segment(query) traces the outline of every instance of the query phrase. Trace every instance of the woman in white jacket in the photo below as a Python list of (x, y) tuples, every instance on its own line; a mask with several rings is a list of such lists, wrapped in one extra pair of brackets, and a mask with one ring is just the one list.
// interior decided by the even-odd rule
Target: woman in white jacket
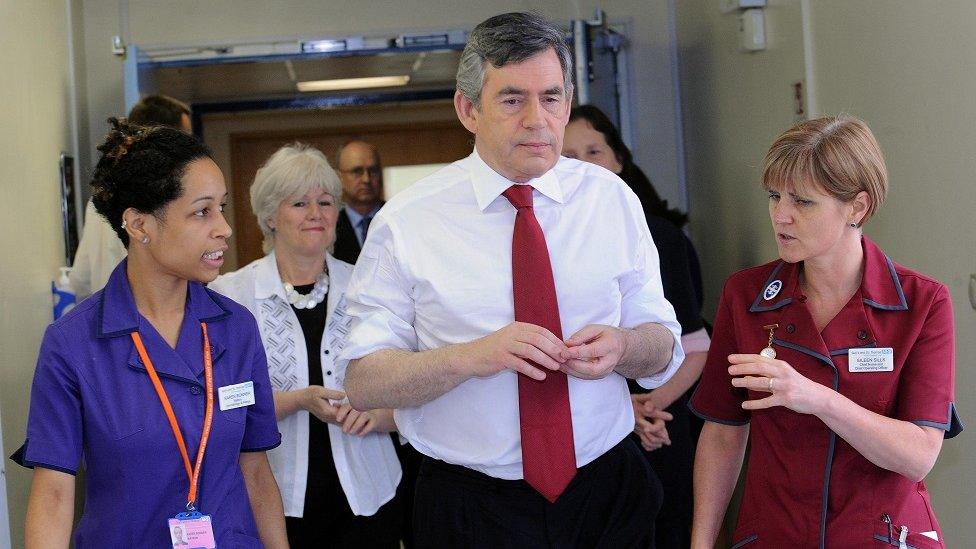
[(282, 445), (268, 454), (282, 494), (290, 547), (399, 547), (400, 515), (395, 493), (402, 473), (388, 432), (395, 430), (391, 409), (360, 412), (350, 407), (343, 392), (344, 364), (337, 361), (349, 326), (344, 291), (353, 267), (328, 253), (335, 239), (335, 227), (341, 199), (341, 182), (320, 151), (298, 143), (278, 149), (257, 173), (250, 192), (252, 208), (263, 233), (266, 256), (234, 272), (222, 275), (209, 286), (246, 306), (255, 316), (265, 345)]

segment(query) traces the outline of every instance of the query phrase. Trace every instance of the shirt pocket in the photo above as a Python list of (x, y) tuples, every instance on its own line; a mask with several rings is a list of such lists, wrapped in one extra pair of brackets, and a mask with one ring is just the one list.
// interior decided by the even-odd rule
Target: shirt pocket
[(758, 525), (754, 515), (751, 517), (740, 517), (741, 519), (734, 529), (732, 537), (732, 544), (729, 549), (738, 549), (742, 547), (750, 546), (759, 541)]
[(137, 435), (145, 430), (145, 424), (144, 419), (141, 414), (116, 414), (114, 426), (114, 436), (115, 440), (122, 440)]
[[(900, 540), (902, 526), (898, 519), (885, 514), (884, 516), (873, 521), (872, 535), (866, 539), (866, 543), (871, 543), (870, 547), (901, 547)], [(918, 532), (909, 530), (905, 539), (906, 549), (943, 549), (944, 545), (941, 541), (930, 538)]]
[[(99, 415), (98, 419), (91, 424), (101, 424), (107, 431), (106, 435), (117, 441), (127, 439), (144, 431), (147, 426), (148, 417), (162, 413), (162, 407), (159, 399), (151, 387), (147, 388), (132, 387), (128, 392), (119, 392), (113, 397), (107, 397), (101, 393), (97, 397), (97, 402), (91, 412)], [(148, 377), (143, 376), (147, 385), (149, 384)]]
[(219, 407), (219, 403), (215, 402), (215, 416), (223, 420), (236, 424), (243, 425), (246, 423), (247, 415), (247, 411), (250, 406), (244, 406), (232, 409), (220, 411)]
[(860, 406), (876, 413), (889, 417), (894, 415), (893, 402), (893, 395), (897, 394), (898, 384), (898, 371), (862, 372), (849, 372), (849, 356), (845, 354), (834, 357), (834, 361), (839, 373), (839, 392)]
[(243, 532), (235, 531), (233, 534), (234, 547), (237, 549), (258, 549), (264, 547), (258, 538)]
[(758, 534), (752, 534), (738, 540), (733, 543), (730, 549), (738, 549), (750, 545), (759, 540)]

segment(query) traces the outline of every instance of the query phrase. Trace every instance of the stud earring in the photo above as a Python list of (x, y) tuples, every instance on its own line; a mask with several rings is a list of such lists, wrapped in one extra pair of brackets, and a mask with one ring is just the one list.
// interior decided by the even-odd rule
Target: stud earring
[(856, 228), (857, 226), (857, 224), (855, 223), (850, 223), (850, 227), (852, 228)]
[(127, 226), (127, 224), (126, 220), (123, 220), (121, 224), (121, 229), (125, 230)]
[(148, 244), (150, 239), (149, 238), (148, 236), (144, 236), (141, 240), (141, 243), (144, 244)]

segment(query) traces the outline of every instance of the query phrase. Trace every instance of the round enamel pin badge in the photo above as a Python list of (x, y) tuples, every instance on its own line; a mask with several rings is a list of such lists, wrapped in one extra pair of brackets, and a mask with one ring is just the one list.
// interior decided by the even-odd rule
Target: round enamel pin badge
[(782, 287), (782, 281), (778, 279), (771, 282), (765, 289), (763, 294), (764, 300), (771, 300), (776, 297), (779, 293)]

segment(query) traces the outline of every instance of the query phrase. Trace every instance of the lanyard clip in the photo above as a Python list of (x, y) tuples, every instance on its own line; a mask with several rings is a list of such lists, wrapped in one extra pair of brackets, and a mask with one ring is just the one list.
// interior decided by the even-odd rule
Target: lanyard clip
[(196, 511), (195, 505), (195, 501), (189, 501), (186, 506), (186, 511), (188, 512), (192, 512)]

